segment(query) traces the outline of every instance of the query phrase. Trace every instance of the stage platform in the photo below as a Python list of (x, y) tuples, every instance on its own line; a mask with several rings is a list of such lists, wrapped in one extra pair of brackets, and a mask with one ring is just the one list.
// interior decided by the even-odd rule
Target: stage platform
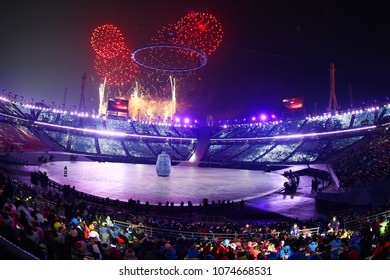
[[(79, 191), (105, 198), (117, 199), (126, 202), (130, 199), (138, 200), (142, 203), (148, 202), (153, 205), (159, 202), (173, 202), (178, 206), (182, 200), (186, 206), (189, 200), (194, 204), (202, 203), (205, 198), (210, 202), (221, 200), (239, 201), (242, 199), (247, 200), (265, 196), (282, 188), (286, 178), (276, 173), (259, 171), (212, 168), (204, 168), (192, 166), (172, 166), (170, 177), (157, 177), (155, 165), (122, 163), (74, 161), (57, 161), (43, 164), (39, 167), (39, 171), (46, 172), (49, 178), (61, 184), (67, 184), (74, 187)], [(67, 166), (67, 177), (64, 176), (64, 166)]]

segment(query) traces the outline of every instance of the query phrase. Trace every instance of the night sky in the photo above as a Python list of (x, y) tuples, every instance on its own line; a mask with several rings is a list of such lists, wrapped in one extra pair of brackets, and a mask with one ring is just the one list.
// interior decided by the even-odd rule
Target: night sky
[(352, 105), (356, 107), (386, 100), (390, 95), (390, 72), (389, 68), (390, 46), (390, 19), (384, 1), (338, 1), (257, 1), (253, 0), (207, 1), (165, 0), (95, 1), (2, 1), (0, 11), (0, 88), (18, 95), (59, 105), (63, 103), (64, 89), (68, 89), (66, 106), (79, 105), (82, 73), (87, 72), (86, 109), (98, 108), (98, 78), (94, 69), (94, 53), (90, 44), (91, 33), (98, 25), (113, 24), (121, 29), (130, 48), (134, 49), (150, 42), (150, 38), (163, 26), (176, 21), (190, 11), (211, 13), (223, 24), (224, 34), (222, 45), (209, 59), (207, 66), (197, 73), (198, 81), (178, 88), (178, 100), (186, 105), (177, 113), (203, 119), (210, 113), (217, 119), (249, 118), (263, 112), (283, 114), (282, 98), (304, 97), (306, 113), (325, 112), (329, 97), (329, 63), (336, 63), (336, 92), (340, 109), (348, 109)]

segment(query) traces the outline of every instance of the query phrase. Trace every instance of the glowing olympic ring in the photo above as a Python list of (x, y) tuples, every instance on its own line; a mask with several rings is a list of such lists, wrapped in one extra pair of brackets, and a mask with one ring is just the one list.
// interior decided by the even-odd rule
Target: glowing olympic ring
[[(196, 49), (185, 46), (179, 45), (169, 45), (160, 44), (156, 45), (150, 45), (144, 46), (133, 51), (131, 55), (132, 60), (139, 65), (150, 69), (158, 71), (171, 72), (173, 73), (178, 72), (187, 72), (194, 71), (203, 67), (207, 64), (207, 55), (201, 51)], [(154, 50), (155, 49), (175, 49), (187, 51), (191, 52), (196, 54), (200, 59), (199, 63), (194, 65), (193, 67), (178, 67), (180, 68), (161, 67), (146, 63), (136, 58), (136, 55), (141, 52)]]

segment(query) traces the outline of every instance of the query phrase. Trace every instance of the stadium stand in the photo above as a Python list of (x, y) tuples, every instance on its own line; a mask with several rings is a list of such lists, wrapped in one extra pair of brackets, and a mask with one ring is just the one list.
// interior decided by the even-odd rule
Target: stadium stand
[[(43, 173), (31, 172), (31, 184), (17, 180), (4, 168), (0, 168), (0, 246), (8, 249), (0, 254), (1, 259), (43, 259), (47, 260), (70, 259), (80, 260), (89, 259), (103, 260), (130, 259), (166, 260), (171, 259), (218, 259), (222, 260), (265, 259), (321, 259), (325, 260), (390, 259), (389, 209), (388, 200), (384, 197), (381, 203), (358, 209), (354, 208), (337, 214), (340, 226), (334, 230), (332, 217), (306, 221), (287, 219), (252, 223), (222, 219), (211, 222), (202, 216), (206, 206), (179, 206), (176, 212), (168, 205), (163, 212), (161, 205), (153, 206), (130, 200), (126, 203), (98, 197), (77, 191), (69, 185), (61, 185), (51, 180)], [(296, 120), (286, 120), (266, 123), (222, 125), (212, 128), (207, 149), (198, 163), (226, 164), (236, 168), (251, 167), (260, 169), (269, 164), (283, 165), (324, 163), (330, 167), (339, 181), (338, 191), (345, 193), (370, 188), (375, 185), (389, 182), (390, 159), (389, 110), (388, 105), (377, 108)], [(0, 148), (3, 152), (0, 162), (7, 166), (10, 159), (5, 156), (16, 151), (43, 151), (52, 150), (89, 156), (95, 160), (100, 159), (147, 163), (155, 162), (159, 153), (166, 150), (175, 162), (187, 162), (196, 151), (198, 138), (203, 128), (199, 126), (167, 125), (129, 121), (125, 119), (107, 119), (67, 113), (29, 104), (23, 104), (4, 98), (0, 99)], [(224, 202), (213, 207), (227, 214), (250, 210), (241, 204)], [(22, 165), (26, 163), (14, 160), (13, 164)]]

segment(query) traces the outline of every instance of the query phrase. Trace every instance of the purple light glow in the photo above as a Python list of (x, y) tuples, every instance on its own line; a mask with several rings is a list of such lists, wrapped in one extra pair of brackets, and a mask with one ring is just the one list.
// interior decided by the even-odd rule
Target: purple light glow
[[(237, 138), (213, 138), (209, 139), (212, 141), (221, 142), (247, 141), (252, 140), (268, 140), (289, 139), (301, 139), (309, 137), (325, 136), (332, 135), (341, 135), (347, 133), (361, 131), (366, 131), (377, 128), (377, 126), (373, 125), (372, 126), (355, 128), (353, 129), (348, 129), (344, 130), (334, 131), (315, 133), (300, 134), (288, 135), (284, 135), (269, 137), (259, 137)], [(224, 128), (227, 128), (227, 125), (224, 125)], [(383, 127), (387, 124), (382, 124)], [(282, 123), (282, 121), (279, 122)]]
[[(92, 129), (84, 128), (78, 128), (60, 125), (41, 122), (39, 121), (34, 121), (34, 124), (42, 126), (51, 127), (62, 129), (84, 132), (85, 132), (98, 135), (107, 136), (123, 137), (140, 139), (144, 138), (153, 139), (167, 139), (167, 137), (161, 136), (142, 135), (134, 134), (130, 134), (122, 132), (114, 131), (109, 131)], [(183, 140), (194, 141), (198, 140), (195, 138), (191, 138), (173, 137), (169, 137), (169, 139), (174, 140), (178, 140), (182, 141)], [(0, 113), (1, 116), (3, 114), (1, 113)]]
[(262, 114), (260, 117), (260, 118), (262, 121), (266, 121), (267, 117), (265, 114)]
[(189, 118), (185, 118), (184, 121), (187, 125), (190, 121), (190, 119)]

